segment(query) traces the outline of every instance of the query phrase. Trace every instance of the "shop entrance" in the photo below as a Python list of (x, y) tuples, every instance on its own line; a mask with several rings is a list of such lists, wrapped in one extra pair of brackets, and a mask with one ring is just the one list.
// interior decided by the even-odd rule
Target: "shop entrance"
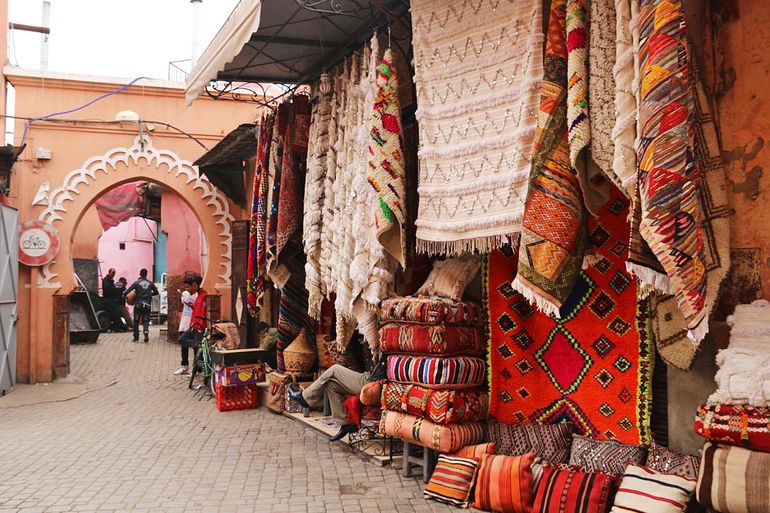
[(228, 201), (205, 177), (200, 176), (190, 161), (183, 160), (171, 151), (155, 149), (149, 136), (139, 135), (130, 147), (113, 149), (89, 159), (79, 168), (72, 171), (47, 194), (47, 205), (37, 218), (50, 224), (59, 232), (61, 247), (59, 255), (49, 264), (31, 271), (31, 296), (39, 316), (34, 323), (30, 323), (21, 330), (19, 343), (30, 356), (29, 374), (24, 373), (31, 382), (51, 380), (54, 368), (65, 368), (69, 361), (69, 341), (68, 330), (64, 333), (59, 332), (60, 323), (54, 323), (54, 296), (71, 294), (78, 287), (73, 260), (79, 230), (90, 208), (107, 192), (128, 183), (145, 182), (155, 185), (178, 196), (194, 215), (200, 226), (201, 240), (205, 241), (206, 257), (201, 266), (201, 273), (204, 278), (203, 286), (213, 296), (219, 296), (222, 316), (230, 315), (231, 261), (231, 226), (232, 218)]

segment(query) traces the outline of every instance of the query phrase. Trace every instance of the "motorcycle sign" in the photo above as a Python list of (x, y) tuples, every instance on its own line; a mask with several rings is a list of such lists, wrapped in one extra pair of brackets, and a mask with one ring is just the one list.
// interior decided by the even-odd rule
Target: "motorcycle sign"
[(21, 223), (19, 241), (19, 261), (23, 264), (30, 266), (41, 266), (51, 262), (55, 258), (59, 251), (60, 241), (58, 233), (54, 227), (39, 220), (31, 220)]

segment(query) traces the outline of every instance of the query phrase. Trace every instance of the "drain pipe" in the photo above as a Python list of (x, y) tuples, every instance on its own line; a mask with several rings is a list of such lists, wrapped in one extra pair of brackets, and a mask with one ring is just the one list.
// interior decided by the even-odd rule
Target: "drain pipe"
[[(49, 33), (41, 33), (40, 62), (40, 68), (43, 72), (48, 70), (49, 42)], [(42, 4), (42, 13), (41, 26), (50, 30), (51, 4), (49, 0), (44, 0)]]

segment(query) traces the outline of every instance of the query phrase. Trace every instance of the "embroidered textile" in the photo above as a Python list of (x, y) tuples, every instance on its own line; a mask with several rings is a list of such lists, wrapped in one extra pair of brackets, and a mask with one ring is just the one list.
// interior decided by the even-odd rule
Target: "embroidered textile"
[(444, 455), (439, 455), (434, 471), (424, 492), (424, 498), (434, 500), (467, 509), (479, 466), (479, 461), (475, 459), (452, 457)]
[[(703, 235), (705, 269), (708, 282), (705, 291), (705, 307), (708, 312), (717, 304), (721, 283), (730, 267), (730, 240), (729, 209), (725, 172), (720, 150), (717, 126), (709, 108), (709, 101), (702, 81), (695, 80), (695, 115), (693, 125), (696, 164), (700, 166), (703, 174), (701, 186), (698, 191), (698, 199), (703, 217), (701, 226)], [(680, 369), (687, 370), (692, 364), (698, 347), (688, 335), (687, 323), (679, 307), (675, 296), (655, 297), (654, 303), (653, 328), (659, 353), (664, 361)], [(692, 71), (698, 71), (693, 62)]]
[(488, 408), (488, 394), (483, 390), (439, 390), (426, 388), (416, 385), (393, 382), (384, 383), (382, 394), (382, 409), (406, 413), (424, 418), (438, 424), (449, 424), (482, 421), (486, 419)]
[(559, 468), (547, 464), (543, 469), (543, 474), (537, 489), (536, 496), (532, 513), (605, 513), (609, 510), (614, 478), (607, 474), (599, 472), (587, 472), (573, 467)]
[(370, 155), (368, 181), (376, 193), (375, 224), (377, 231), (377, 238), (387, 252), (406, 268), (406, 235), (405, 231), (406, 215), (406, 180), (402, 147), (401, 111), (398, 96), (398, 77), (393, 65), (392, 51), (388, 47), (376, 71), (376, 83), (377, 87), (373, 114), (371, 118), (370, 139), (368, 150)]
[(482, 454), (495, 454), (495, 443), (484, 443), (475, 445), (467, 446), (451, 454), (451, 456), (480, 459)]
[(533, 498), (533, 486), (532, 465), (536, 456), (532, 453), (514, 456), (496, 455), (481, 455), (479, 472), (474, 495), (473, 507), (480, 510), (510, 513), (530, 513), (532, 509)]
[(517, 455), (532, 452), (544, 461), (554, 463), (568, 463), (572, 441), (573, 424), (565, 423), (548, 425), (532, 424), (503, 424), (492, 418), (489, 423), (489, 440), (494, 443), (498, 454)]
[(391, 411), (383, 410), (378, 432), (387, 436), (391, 436), (432, 449), (442, 453), (454, 452), (465, 446), (480, 443), (486, 441), (486, 424), (474, 422), (459, 424), (440, 425), (412, 415)]
[(707, 442), (704, 447), (700, 472), (696, 488), (697, 501), (702, 505), (724, 513), (758, 513), (770, 511), (770, 454), (748, 450), (740, 447), (721, 446)]
[(290, 103), (282, 103), (278, 108), (274, 125), (272, 138), (270, 146), (268, 187), (266, 203), (267, 214), (265, 242), (265, 266), (264, 273), (268, 274), (277, 267), (277, 247), (276, 242), (278, 222), (278, 211), (280, 199), (281, 174), (283, 162), (284, 138), (290, 123), (291, 107)]
[(618, 490), (614, 498), (614, 503), (610, 513), (623, 513), (639, 511), (661, 513), (675, 513), (684, 511), (695, 488), (696, 481), (679, 476), (662, 474), (640, 465), (631, 464), (626, 467)]
[(409, 296), (387, 299), (382, 302), (378, 310), (379, 319), (382, 324), (392, 321), (411, 322), (429, 324), (462, 325), (473, 327), (484, 327), (484, 321), (482, 309), (474, 302), (460, 302), (445, 298), (418, 296)]
[(614, 440), (600, 440), (574, 435), (572, 441), (569, 464), (576, 465), (611, 474), (622, 474), (626, 465), (630, 462), (639, 464), (643, 464), (646, 460), (647, 455), (645, 446), (629, 445), (622, 444)]
[(615, 123), (615, 105), (607, 99), (614, 97), (616, 86), (613, 71), (616, 60), (616, 21), (615, 0), (591, 0), (590, 8), (589, 55), (588, 55), (590, 75), (588, 82), (588, 111), (590, 115), (590, 156), (604, 174), (619, 188), (623, 187), (612, 170), (614, 151), (612, 133)]
[(566, 16), (567, 0), (553, 0), (551, 4), (546, 52), (545, 74), (540, 93), (539, 113), (533, 160), (519, 246), (519, 268), (513, 286), (541, 310), (556, 315), (572, 289), (582, 264), (584, 245), (584, 216), (581, 190), (577, 175), (570, 163), (570, 151), (567, 122), (567, 61)]
[(380, 350), (385, 353), (398, 353), (420, 355), (452, 356), (457, 355), (483, 356), (485, 351), (484, 329), (460, 326), (426, 325), (392, 322), (382, 326), (379, 332)]
[(686, 454), (681, 454), (659, 445), (653, 439), (648, 450), (647, 459), (645, 465), (651, 469), (662, 473), (676, 475), (690, 479), (697, 479), (700, 461), (700, 457)]
[(695, 432), (709, 441), (731, 445), (741, 446), (750, 449), (765, 452), (770, 452), (770, 407), (755, 407), (747, 405), (704, 404), (698, 408), (695, 423)]
[(388, 364), (387, 375), (388, 380), (406, 383), (412, 383), (431, 388), (467, 388), (483, 384), (486, 371), (486, 365), (484, 359), (469, 357), (455, 357), (443, 358), (422, 356), (390, 355), (387, 359)]
[(454, 255), (469, 251), (485, 252), (502, 244), (507, 237), (520, 231), (537, 111), (538, 85), (542, 77), (542, 3), (538, 0), (449, 0), (441, 3), (430, 0), (412, 0), (411, 6), (420, 146), (419, 153), (419, 209), (416, 223), (418, 252)]
[(612, 132), (614, 151), (612, 165), (608, 172), (612, 181), (621, 185), (621, 189), (626, 196), (634, 197), (636, 189), (636, 154), (635, 143), (637, 132), (637, 105), (639, 66), (638, 56), (639, 44), (639, 0), (615, 0), (616, 22), (616, 60), (613, 70), (615, 89), (615, 122)]
[(718, 352), (716, 362), (719, 369), (714, 377), (718, 388), (708, 399), (708, 403), (719, 404), (746, 404), (759, 407), (770, 406), (770, 352), (739, 348), (729, 348)]
[[(304, 270), (304, 258), (301, 252), (286, 263), (286, 267), (289, 273), (288, 281), (282, 286), (280, 296), (277, 327), (278, 331), (277, 348), (277, 372), (285, 372), (283, 356), (283, 350), (303, 331), (309, 334), (313, 334), (312, 324), (307, 313), (307, 301), (308, 293), (304, 286), (305, 281)], [(315, 349), (315, 338), (311, 336), (311, 343)]]
[(639, 251), (633, 246), (629, 265), (641, 282), (661, 291), (674, 294), (693, 340), (700, 341), (708, 331), (708, 316), (711, 306), (706, 304), (707, 277), (702, 222), (703, 214), (698, 197), (702, 184), (702, 169), (695, 160), (692, 119), (694, 102), (688, 58), (682, 0), (642, 0), (640, 15), (641, 38), (640, 57), (641, 81), (639, 118), (638, 171), (638, 200), (635, 204), (635, 225), (631, 228), (640, 234), (665, 272), (660, 274), (657, 265), (648, 266), (636, 257)]
[(619, 191), (615, 191), (596, 220), (588, 220), (590, 238), (597, 251), (597, 260), (581, 273), (570, 296), (561, 311), (561, 319), (557, 320), (535, 310), (526, 299), (511, 288), (510, 283), (516, 271), (516, 257), (498, 250), (491, 254), (485, 276), (487, 308), (490, 316), (490, 415), (505, 423), (553, 423), (568, 421), (575, 425), (576, 433), (601, 438), (614, 438), (627, 443), (639, 443), (648, 440), (652, 368), (648, 300), (637, 301), (637, 283), (625, 270), (625, 260), (628, 244), (628, 203)]

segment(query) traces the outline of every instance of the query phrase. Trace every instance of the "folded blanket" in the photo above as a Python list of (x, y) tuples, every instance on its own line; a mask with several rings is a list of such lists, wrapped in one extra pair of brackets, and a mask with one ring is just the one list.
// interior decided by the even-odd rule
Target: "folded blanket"
[(489, 401), (487, 392), (479, 389), (467, 390), (436, 390), (415, 385), (391, 382), (384, 385), (382, 391), (382, 408), (392, 411), (406, 413), (427, 419), (438, 424), (451, 424), (464, 422), (485, 421), (487, 414)]
[(486, 371), (486, 363), (482, 358), (460, 357), (443, 358), (419, 356), (397, 355), (389, 355), (388, 360), (387, 376), (390, 381), (419, 384), (429, 388), (467, 388), (483, 384)]
[(484, 321), (483, 312), (479, 305), (472, 302), (459, 302), (448, 298), (429, 296), (409, 296), (387, 299), (382, 302), (379, 309), (379, 317), (381, 324), (392, 321), (413, 322), (432, 324), (463, 325), (477, 327), (484, 327)]
[(708, 404), (746, 404), (758, 407), (770, 406), (770, 355), (765, 351), (757, 351), (740, 348), (729, 348), (719, 352), (716, 359), (716, 363), (720, 368), (715, 377), (718, 388), (708, 399)]
[(447, 453), (456, 451), (463, 447), (484, 442), (487, 438), (486, 427), (485, 423), (473, 423), (441, 425), (407, 414), (385, 410), (382, 415), (379, 428), (380, 433), (402, 439), (407, 442), (418, 444), (442, 453)]
[(699, 406), (695, 422), (695, 432), (699, 435), (710, 441), (739, 446), (763, 452), (770, 452), (770, 408), (757, 408), (746, 405), (737, 405), (706, 404)]
[(417, 355), (436, 355), (440, 356), (463, 355), (481, 356), (484, 352), (485, 342), (482, 329), (470, 327), (400, 323), (391, 322), (380, 327), (380, 350), (385, 353), (403, 353)]

